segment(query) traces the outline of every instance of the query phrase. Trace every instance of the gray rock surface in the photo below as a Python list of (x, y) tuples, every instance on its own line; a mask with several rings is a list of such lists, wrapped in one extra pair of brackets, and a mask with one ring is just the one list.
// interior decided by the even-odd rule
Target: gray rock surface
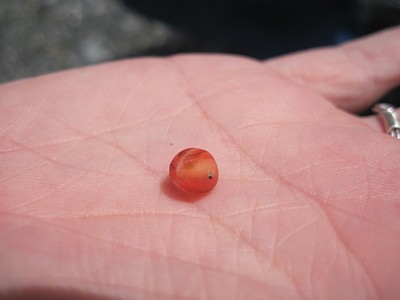
[(147, 18), (126, 8), (122, 2), (114, 0), (0, 0), (0, 82), (4, 82), (45, 73), (127, 57), (136, 56), (155, 48), (167, 47), (181, 37), (179, 34), (164, 24)]
[(100, 0), (0, 0), (0, 83), (55, 71), (129, 57), (156, 54), (171, 54), (179, 52), (216, 52), (240, 54), (262, 59), (308, 48), (335, 44), (400, 23), (400, 0), (312, 0), (308, 1), (296, 0)]

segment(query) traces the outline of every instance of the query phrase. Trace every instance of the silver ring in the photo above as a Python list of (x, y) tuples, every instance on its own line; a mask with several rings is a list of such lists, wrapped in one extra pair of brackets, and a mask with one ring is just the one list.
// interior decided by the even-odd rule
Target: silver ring
[(384, 103), (379, 103), (375, 105), (374, 104), (373, 111), (378, 114), (378, 118), (382, 124), (383, 127), (386, 133), (397, 139), (400, 139), (400, 118), (396, 110), (392, 105)]

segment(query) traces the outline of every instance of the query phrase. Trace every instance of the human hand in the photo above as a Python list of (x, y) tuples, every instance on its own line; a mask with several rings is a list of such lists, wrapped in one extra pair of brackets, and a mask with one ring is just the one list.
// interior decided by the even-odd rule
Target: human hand
[[(400, 293), (400, 205), (399, 164), (400, 142), (384, 134), (375, 117), (359, 117), (351, 113), (367, 108), (386, 92), (400, 83), (400, 28), (334, 48), (315, 50), (263, 62), (223, 55), (184, 55), (165, 59), (147, 58), (100, 65), (7, 84), (0, 87), (0, 290), (5, 294), (44, 297), (54, 295), (84, 299), (171, 299), (395, 299)], [(219, 183), (211, 193), (198, 197), (182, 194), (172, 187), (167, 177), (170, 160), (178, 151), (190, 147), (199, 147), (210, 151), (216, 159), (220, 173)]]

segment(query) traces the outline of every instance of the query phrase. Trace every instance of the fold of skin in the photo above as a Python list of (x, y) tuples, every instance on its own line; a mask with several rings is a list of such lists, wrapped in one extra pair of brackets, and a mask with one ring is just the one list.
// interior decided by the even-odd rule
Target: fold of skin
[[(400, 29), (391, 30), (339, 48), (300, 54), (262, 63), (245, 58), (219, 55), (185, 55), (165, 59), (149, 58), (124, 61), (59, 73), (0, 86), (0, 295), (11, 299), (23, 295), (73, 295), (78, 299), (219, 299), (393, 299), (400, 294), (400, 187), (398, 179), (400, 172), (400, 142), (384, 134), (375, 120), (360, 118), (348, 112), (365, 108), (387, 91), (400, 83)], [(187, 195), (174, 189), (167, 177), (170, 160), (176, 153), (190, 146), (209, 150), (219, 165), (219, 182), (212, 192), (204, 195)]]

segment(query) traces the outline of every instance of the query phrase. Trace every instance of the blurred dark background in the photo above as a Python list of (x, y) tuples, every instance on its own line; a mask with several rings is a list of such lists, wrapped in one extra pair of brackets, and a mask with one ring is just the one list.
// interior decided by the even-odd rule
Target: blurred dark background
[(241, 54), (262, 59), (303, 49), (320, 46), (336, 44), (388, 27), (400, 24), (400, 0), (268, 0), (57, 0), (0, 0), (0, 83), (49, 72), (124, 58), (151, 55), (166, 55), (184, 52), (217, 52)]

